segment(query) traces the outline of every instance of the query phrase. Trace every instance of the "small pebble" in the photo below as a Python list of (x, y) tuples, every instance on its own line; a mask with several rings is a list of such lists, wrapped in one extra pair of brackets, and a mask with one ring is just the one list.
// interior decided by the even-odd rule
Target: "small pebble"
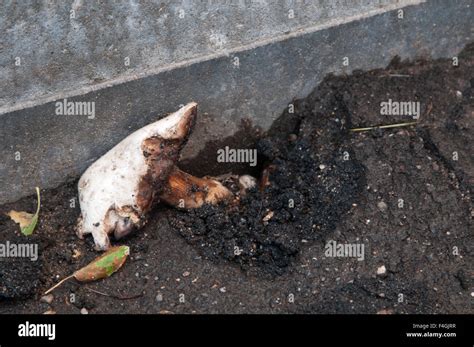
[(243, 175), (239, 177), (239, 183), (241, 190), (245, 191), (255, 187), (257, 184), (257, 180), (253, 177), (249, 175)]
[(386, 267), (383, 265), (378, 268), (376, 273), (378, 274), (376, 275), (385, 275), (386, 273)]
[(86, 308), (82, 308), (80, 311), (81, 314), (88, 314), (89, 313), (87, 309)]
[(185, 271), (182, 275), (183, 277), (187, 277), (191, 274), (190, 273), (189, 271)]
[(220, 292), (225, 293), (226, 291), (226, 287), (222, 287), (218, 290), (220, 290)]
[(295, 134), (290, 134), (288, 138), (289, 141), (292, 142), (296, 141), (297, 139), (297, 135)]
[(46, 295), (42, 297), (41, 297), (40, 301), (43, 302), (48, 303), (46, 304), (51, 304), (53, 302), (54, 298), (53, 294), (50, 294)]
[(321, 164), (320, 166), (319, 164), (319, 169), (322, 170), (323, 170), (327, 167), (325, 165)]
[(42, 314), (48, 315), (52, 314), (56, 314), (57, 313), (53, 310), (48, 310), (46, 311)]
[(267, 222), (273, 217), (274, 213), (273, 211), (270, 211), (267, 215), (263, 217), (263, 221), (264, 223)]
[(156, 301), (158, 302), (162, 302), (163, 300), (163, 295), (160, 293), (159, 292), (156, 296)]
[(380, 211), (386, 211), (388, 206), (387, 205), (384, 201), (381, 201), (377, 203), (377, 207), (378, 207)]

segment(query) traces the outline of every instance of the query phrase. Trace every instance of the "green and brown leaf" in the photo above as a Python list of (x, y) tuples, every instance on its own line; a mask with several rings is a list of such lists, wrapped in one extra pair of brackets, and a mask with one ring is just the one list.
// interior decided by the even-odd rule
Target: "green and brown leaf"
[(87, 265), (62, 280), (44, 293), (47, 294), (69, 279), (74, 278), (80, 282), (89, 282), (105, 278), (110, 276), (122, 267), (126, 260), (129, 254), (129, 246), (117, 246), (111, 248), (103, 254)]
[(36, 187), (37, 197), (37, 209), (35, 213), (31, 214), (23, 211), (19, 211), (11, 210), (7, 214), (13, 221), (19, 224), (21, 232), (26, 236), (28, 236), (32, 234), (37, 224), (39, 216), (40, 204), (41, 206), (40, 197), (40, 191), (38, 187)]

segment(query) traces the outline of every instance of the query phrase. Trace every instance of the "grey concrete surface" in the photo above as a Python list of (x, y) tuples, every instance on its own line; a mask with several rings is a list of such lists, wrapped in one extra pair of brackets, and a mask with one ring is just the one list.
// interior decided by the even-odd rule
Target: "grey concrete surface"
[[(404, 8), (404, 19), (398, 19), (396, 10), (385, 12), (311, 30), (290, 31), (285, 38), (258, 45), (243, 46), (211, 59), (198, 60), (134, 79), (68, 98), (71, 101), (95, 101), (95, 119), (89, 119), (85, 116), (64, 116), (56, 114), (54, 101), (18, 110), (0, 115), (0, 204), (34, 192), (34, 186), (49, 188), (58, 185), (68, 177), (76, 177), (94, 160), (132, 131), (192, 100), (199, 102), (200, 117), (194, 133), (183, 154), (183, 159), (196, 157), (208, 142), (225, 138), (236, 132), (243, 118), (248, 118), (256, 125), (267, 129), (293, 98), (306, 96), (328, 72), (349, 73), (355, 69), (367, 69), (385, 66), (395, 54), (404, 58), (427, 57), (453, 57), (469, 42), (473, 40), (472, 25), (473, 12), (471, 1), (432, 1)], [(31, 93), (25, 90), (19, 94), (11, 91), (3, 92), (3, 99), (20, 100), (19, 95), (38, 98), (39, 89)], [(32, 74), (23, 81), (17, 81), (18, 87), (30, 83), (34, 89), (42, 78), (36, 79)], [(76, 82), (59, 74), (59, 86), (76, 87)], [(90, 76), (86, 70), (76, 70), (76, 75), (85, 83), (92, 81), (85, 76)], [(121, 73), (104, 62), (110, 74), (106, 78)], [(91, 43), (81, 51), (85, 55), (96, 46)], [(343, 57), (349, 57), (349, 66), (343, 66)], [(66, 71), (67, 75), (74, 75), (74, 71)], [(63, 60), (59, 59), (55, 62), (60, 65)]]
[(3, 87), (0, 91), (0, 114), (11, 110), (42, 103), (49, 98), (57, 99), (60, 94), (81, 94), (90, 87), (114, 84), (140, 76), (152, 74), (155, 70), (172, 69), (177, 64), (194, 59), (208, 59), (240, 47), (317, 25), (321, 25), (363, 15), (372, 11), (381, 11), (419, 2), (419, 0), (344, 0), (292, 1), (230, 0), (222, 1), (208, 0), (194, 1), (188, 0), (154, 1), (124, 0), (114, 1), (56, 0), (2, 1), (0, 15), (0, 77)]

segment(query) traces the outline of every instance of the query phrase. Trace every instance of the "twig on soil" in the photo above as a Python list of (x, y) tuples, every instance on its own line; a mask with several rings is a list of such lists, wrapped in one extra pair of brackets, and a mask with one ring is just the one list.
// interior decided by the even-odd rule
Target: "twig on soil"
[(377, 76), (380, 78), (381, 77), (412, 77), (412, 75), (404, 74), (386, 74), (384, 75)]
[(395, 123), (397, 124), (381, 125), (376, 126), (361, 128), (355, 128), (349, 130), (352, 132), (361, 132), (376, 129), (383, 129), (392, 128), (409, 126), (418, 124), (420, 122), (416, 121), (413, 121), (415, 122)]
[(121, 300), (128, 300), (138, 298), (143, 296), (143, 291), (142, 293), (130, 296), (122, 296), (104, 293), (93, 289), (86, 286), (85, 289), (100, 295), (109, 297)]
[(68, 280), (74, 277), (74, 273), (73, 275), (71, 275), (63, 279), (55, 285), (46, 291), (43, 295), (47, 295), (48, 294), (55, 289), (61, 285)]

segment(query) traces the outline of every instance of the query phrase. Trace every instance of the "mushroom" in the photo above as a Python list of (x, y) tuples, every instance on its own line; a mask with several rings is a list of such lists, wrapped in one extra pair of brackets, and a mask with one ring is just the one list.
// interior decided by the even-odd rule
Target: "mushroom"
[(113, 233), (117, 239), (129, 234), (132, 230), (142, 227), (146, 221), (146, 216), (155, 202), (161, 200), (175, 207), (198, 208), (205, 203), (214, 204), (232, 198), (233, 194), (219, 182), (211, 178), (198, 178), (182, 171), (176, 165), (181, 149), (185, 144), (192, 130), (197, 113), (197, 104), (192, 102), (173, 113), (132, 133), (95, 162), (84, 172), (78, 183), (79, 198), (81, 214), (77, 228), (77, 235), (81, 238), (90, 232), (93, 236), (96, 250), (107, 250), (110, 245), (109, 235)]

